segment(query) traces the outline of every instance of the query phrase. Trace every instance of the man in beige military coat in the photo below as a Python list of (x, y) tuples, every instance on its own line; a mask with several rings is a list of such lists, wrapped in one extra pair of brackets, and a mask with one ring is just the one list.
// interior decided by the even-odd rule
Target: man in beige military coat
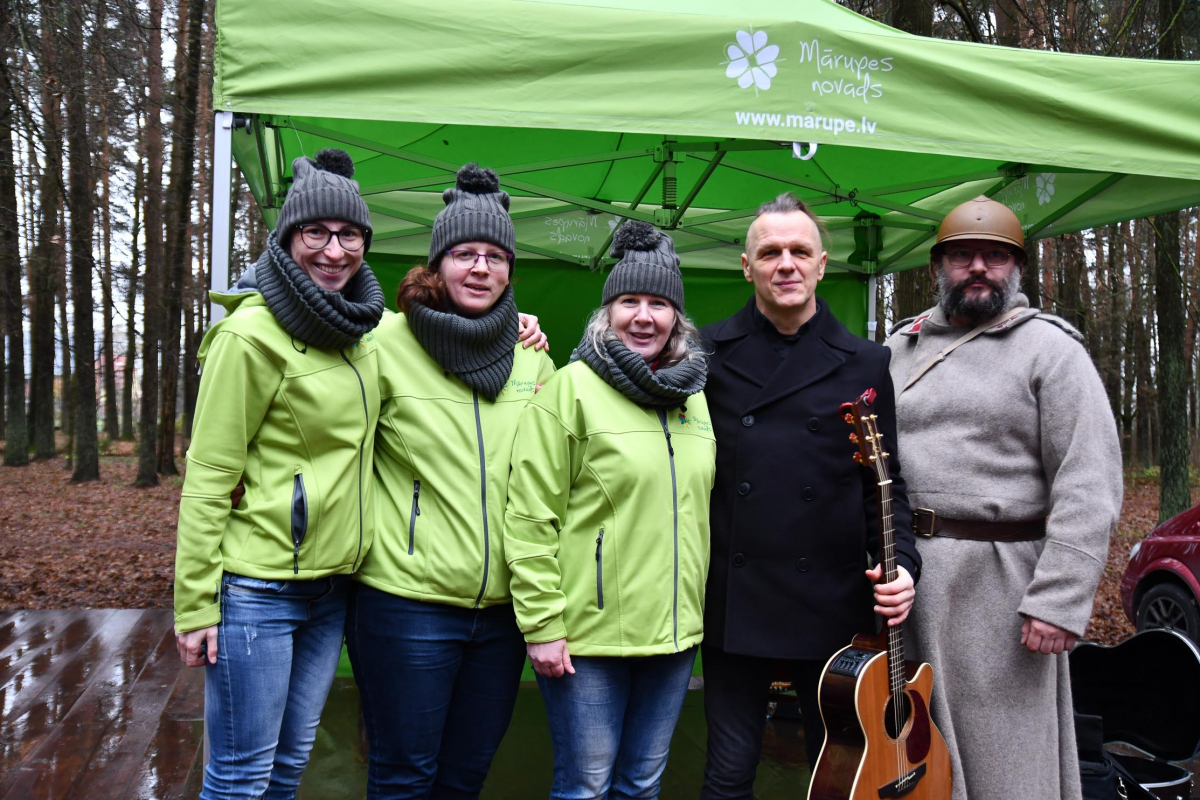
[(921, 588), (910, 617), (909, 639), (915, 658), (930, 662), (935, 672), (932, 713), (950, 749), (955, 799), (1026, 798), (1077, 800), (1081, 795), (1066, 654), (1086, 627), (1122, 501), (1122, 465), (1117, 431), (1102, 383), (1077, 331), (1062, 319), (1029, 308), (1018, 282), (1026, 259), (1021, 224), (1007, 206), (979, 196), (955, 208), (942, 222), (930, 264), (938, 286), (938, 305), (894, 327), (886, 344), (892, 349), (891, 372), (897, 394), (897, 427), (912, 508), (928, 508), (913, 521), (924, 566)]

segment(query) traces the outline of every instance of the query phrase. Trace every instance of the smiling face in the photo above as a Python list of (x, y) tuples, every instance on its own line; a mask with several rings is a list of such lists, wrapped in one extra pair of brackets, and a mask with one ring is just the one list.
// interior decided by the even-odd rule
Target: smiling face
[(657, 358), (665, 347), (675, 324), (676, 312), (670, 301), (655, 295), (643, 294), (623, 294), (609, 304), (609, 321), (617, 337), (627, 348), (640, 355), (648, 362)]
[[(330, 292), (340, 292), (363, 265), (364, 248), (353, 251), (343, 250), (338, 236), (330, 236), (327, 244), (322, 248), (314, 249), (305, 243), (301, 230), (301, 225), (292, 230), (288, 243), (288, 253), (297, 264), (320, 288)], [(360, 229), (350, 223), (338, 220), (319, 220), (305, 225), (322, 226), (329, 231), (339, 232), (344, 228)]]
[(743, 272), (747, 280), (753, 283), (758, 309), (773, 322), (780, 318), (794, 318), (801, 325), (816, 311), (815, 290), (824, 273), (827, 255), (823, 249), (816, 224), (804, 213), (798, 211), (784, 214), (770, 213), (758, 217), (750, 227), (747, 236), (747, 252), (742, 255)]
[[(448, 297), (455, 310), (463, 316), (473, 317), (483, 315), (493, 307), (509, 284), (510, 264), (503, 248), (487, 242), (471, 241), (457, 244), (452, 248), (455, 252), (468, 251), (481, 256), (466, 264), (460, 264), (458, 259), (448, 253), (443, 255), (438, 270), (446, 284)], [(505, 254), (504, 262), (495, 268), (489, 266), (485, 255), (490, 253)]]

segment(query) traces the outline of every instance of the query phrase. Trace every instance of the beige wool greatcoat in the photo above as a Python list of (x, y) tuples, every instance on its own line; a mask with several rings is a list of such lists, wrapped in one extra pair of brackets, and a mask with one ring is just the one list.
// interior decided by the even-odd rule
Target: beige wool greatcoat
[(935, 673), (931, 712), (949, 747), (954, 775), (953, 800), (997, 798), (1055, 798), (1078, 800), (1081, 796), (1066, 655), (1031, 654), (1019, 641), (1024, 616), (1037, 618), (1081, 637), (1087, 624), (1122, 499), (1122, 464), (1116, 427), (1103, 386), (1077, 331), (1061, 319), (1031, 309), (1021, 294), (987, 331), (956, 349), (905, 391), (903, 387), (912, 375), (970, 329), (950, 325), (940, 306), (896, 326), (885, 344), (892, 349), (891, 372), (897, 394), (897, 427), (911, 504), (953, 519), (1001, 522), (1046, 519), (1047, 533), (1041, 541), (1004, 543), (935, 538), (917, 540), (924, 567), (907, 631), (911, 657), (931, 663)]

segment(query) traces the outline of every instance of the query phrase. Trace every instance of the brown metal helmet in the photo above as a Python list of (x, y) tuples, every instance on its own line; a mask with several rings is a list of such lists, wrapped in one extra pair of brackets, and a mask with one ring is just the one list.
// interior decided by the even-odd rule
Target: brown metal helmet
[(981, 195), (956, 207), (944, 218), (938, 230), (936, 246), (948, 241), (967, 239), (993, 240), (1010, 244), (1024, 253), (1024, 237), (1020, 222), (1015, 214), (1005, 205)]

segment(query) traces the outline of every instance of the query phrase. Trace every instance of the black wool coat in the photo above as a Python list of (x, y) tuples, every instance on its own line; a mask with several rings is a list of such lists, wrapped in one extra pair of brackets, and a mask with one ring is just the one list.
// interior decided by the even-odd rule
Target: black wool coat
[(705, 604), (705, 643), (735, 654), (788, 659), (826, 659), (859, 632), (875, 632), (872, 585), (864, 574), (869, 557), (878, 558), (876, 489), (873, 474), (851, 460), (858, 448), (848, 438), (853, 429), (839, 416), (839, 406), (873, 387), (879, 395), (874, 406), (889, 458), (898, 561), (917, 579), (920, 563), (911, 528), (911, 518), (896, 446), (895, 404), (887, 348), (850, 334), (818, 297), (818, 311), (784, 360), (772, 346), (777, 337), (755, 308), (753, 298), (740, 312), (701, 330), (710, 356), (706, 393), (717, 442), (717, 470), (711, 498), (711, 560)]

